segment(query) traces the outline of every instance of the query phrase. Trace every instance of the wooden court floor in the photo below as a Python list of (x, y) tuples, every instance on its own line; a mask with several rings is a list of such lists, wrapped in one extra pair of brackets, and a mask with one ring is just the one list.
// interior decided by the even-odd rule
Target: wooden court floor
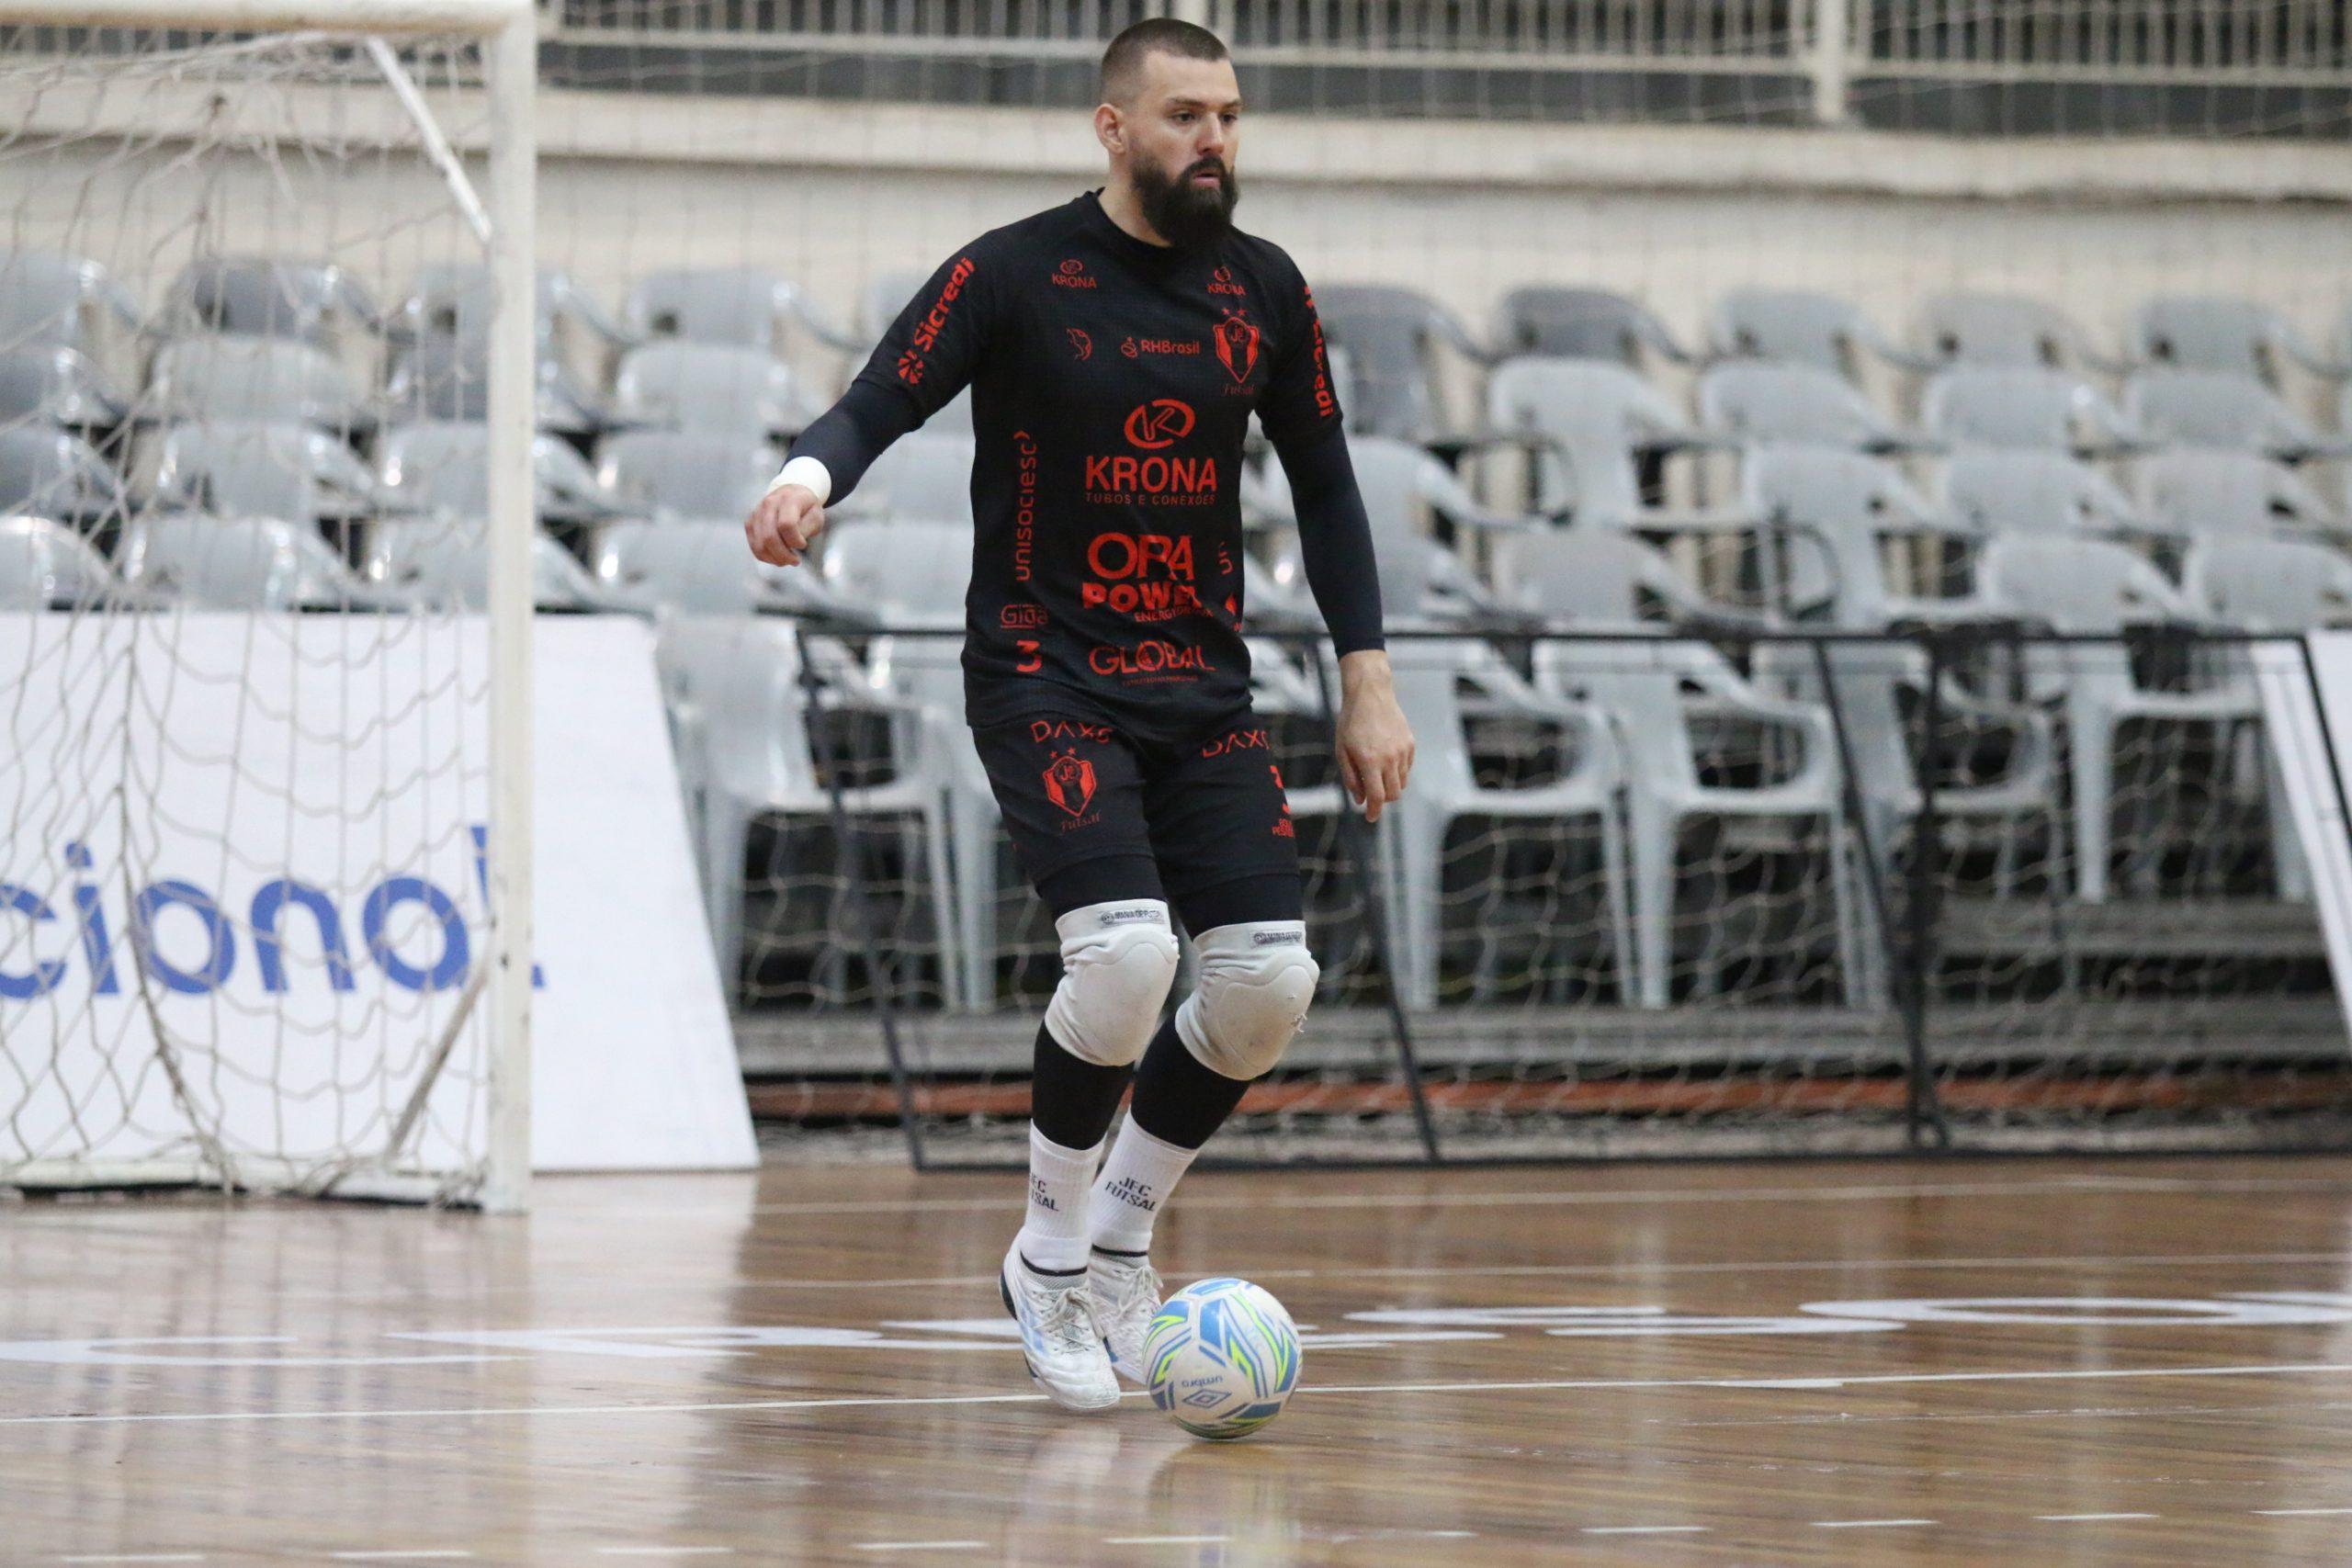
[(758, 1177), (549, 1180), (527, 1221), (357, 1207), (145, 1201), (0, 1205), (0, 1562), (247, 1563), (1409, 1564), (2336, 1564), (2352, 1562), (2352, 1161), (2244, 1160), (1804, 1164), (1194, 1175), (1162, 1226), (1161, 1261), (1174, 1280), (1238, 1271), (1271, 1287), (1311, 1329), (1302, 1392), (1281, 1422), (1232, 1447), (1189, 1439), (1137, 1398), (1094, 1418), (1061, 1416), (1029, 1393), (991, 1285), (1018, 1183), (1004, 1177), (771, 1168)]

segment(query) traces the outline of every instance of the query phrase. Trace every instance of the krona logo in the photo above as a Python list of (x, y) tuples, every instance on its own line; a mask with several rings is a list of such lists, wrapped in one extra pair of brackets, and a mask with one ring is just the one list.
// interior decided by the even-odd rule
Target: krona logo
[(1063, 259), (1050, 281), (1059, 287), (1091, 289), (1098, 286), (1095, 278), (1086, 275), (1083, 262), (1076, 257)]
[(1130, 444), (1145, 451), (1164, 448), (1190, 434), (1196, 424), (1194, 412), (1189, 404), (1171, 399), (1158, 399), (1137, 406), (1125, 420), (1125, 434)]

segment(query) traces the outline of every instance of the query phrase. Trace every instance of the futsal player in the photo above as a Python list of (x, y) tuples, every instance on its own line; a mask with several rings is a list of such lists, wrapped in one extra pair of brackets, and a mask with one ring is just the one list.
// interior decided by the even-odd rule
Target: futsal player
[[(1105, 51), (1093, 126), (1109, 163), (1102, 189), (980, 236), (945, 261), (898, 319), (841, 400), (807, 429), (745, 527), (753, 554), (771, 564), (796, 565), (870, 463), (969, 384), (977, 446), (971, 485), (976, 526), (964, 654), (967, 718), (1023, 869), (1055, 916), (1064, 969), (1035, 1043), (1027, 1213), (1000, 1274), (1034, 1376), (1055, 1403), (1080, 1411), (1114, 1404), (1120, 1374), (1141, 1382), (1140, 1345), (1161, 1292), (1148, 1257), (1154, 1221), (1193, 1158), (1301, 1027), (1319, 971), (1306, 943), (1300, 865), (1278, 768), (1250, 704), (1238, 484), (1247, 421), (1256, 413), (1291, 482), (1308, 581), (1340, 656), (1338, 761), (1342, 784), (1372, 820), (1404, 790), (1415, 747), (1390, 683), (1371, 540), (1310, 293), (1286, 253), (1232, 226), (1241, 101), (1228, 52), (1211, 32), (1183, 21), (1153, 18), (1125, 29)], [(1163, 1024), (1179, 954), (1170, 909), (1195, 942), (1198, 984)], [(1132, 1078), (1131, 1116), (1096, 1173), (1101, 1146)]]

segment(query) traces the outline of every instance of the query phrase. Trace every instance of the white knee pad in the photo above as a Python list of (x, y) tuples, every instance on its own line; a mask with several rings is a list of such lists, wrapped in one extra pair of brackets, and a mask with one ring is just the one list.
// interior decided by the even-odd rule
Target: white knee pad
[(1046, 1012), (1046, 1026), (1054, 1040), (1081, 1060), (1105, 1066), (1125, 1066), (1139, 1058), (1156, 1030), (1178, 964), (1179, 951), (1166, 903), (1156, 898), (1099, 903), (1076, 909), (1056, 920), (1065, 970)]
[(1319, 967), (1307, 950), (1303, 921), (1244, 922), (1215, 928), (1195, 937), (1198, 971), (1196, 988), (1179, 1008), (1176, 1023), (1182, 1044), (1204, 1066), (1227, 1077), (1251, 1080), (1272, 1069), (1303, 1022), (1319, 976)]

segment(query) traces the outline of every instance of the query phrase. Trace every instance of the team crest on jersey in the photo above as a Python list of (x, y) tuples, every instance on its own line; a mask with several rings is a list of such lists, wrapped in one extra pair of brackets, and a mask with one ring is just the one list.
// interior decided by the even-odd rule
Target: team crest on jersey
[(1090, 334), (1082, 329), (1076, 327), (1067, 327), (1066, 332), (1075, 356), (1081, 361), (1091, 359), (1092, 345)]
[(1238, 384), (1246, 384), (1257, 363), (1261, 336), (1259, 329), (1240, 310), (1227, 310), (1223, 320), (1215, 327), (1214, 337), (1217, 356)]
[(1073, 818), (1083, 816), (1096, 790), (1096, 773), (1092, 763), (1071, 751), (1057, 753), (1043, 771), (1042, 777), (1047, 799)]

